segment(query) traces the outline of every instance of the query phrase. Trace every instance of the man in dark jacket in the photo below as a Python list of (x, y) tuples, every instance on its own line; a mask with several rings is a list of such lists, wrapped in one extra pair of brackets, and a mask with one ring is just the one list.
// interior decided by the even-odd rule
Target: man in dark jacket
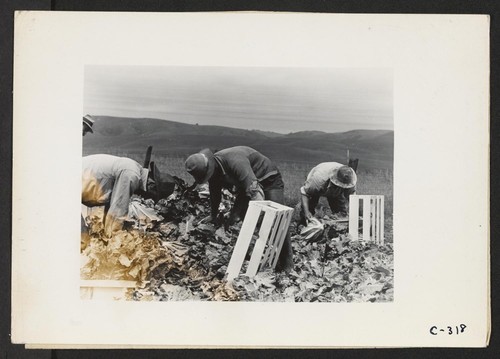
[[(209, 182), (211, 206), (211, 215), (209, 220), (216, 223), (221, 197), (222, 188), (226, 188), (236, 193), (236, 198), (230, 213), (228, 224), (232, 224), (244, 218), (250, 200), (268, 200), (284, 204), (284, 186), (281, 175), (276, 166), (271, 160), (254, 149), (246, 146), (236, 146), (219, 151), (214, 154), (211, 150), (206, 149), (190, 156), (186, 161), (185, 165), (187, 172), (191, 174), (198, 184)], [(290, 271), (293, 267), (293, 257), (290, 236), (288, 232), (282, 247), (277, 266), (277, 270)]]

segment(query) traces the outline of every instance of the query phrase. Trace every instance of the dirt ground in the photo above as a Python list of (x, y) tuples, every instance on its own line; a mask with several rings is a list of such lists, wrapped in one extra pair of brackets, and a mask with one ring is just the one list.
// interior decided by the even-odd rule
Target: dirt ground
[[(137, 282), (137, 287), (129, 292), (128, 299), (139, 301), (177, 301), (181, 300), (331, 302), (385, 302), (393, 300), (393, 261), (392, 230), (388, 231), (386, 226), (386, 242), (381, 245), (352, 238), (347, 233), (347, 225), (325, 211), (318, 211), (318, 216), (325, 226), (324, 230), (312, 240), (301, 234), (303, 227), (294, 220), (290, 227), (294, 257), (294, 267), (290, 273), (277, 273), (269, 268), (261, 268), (256, 276), (252, 278), (241, 275), (230, 282), (225, 281), (226, 270), (242, 223), (226, 228), (198, 222), (210, 213), (208, 198), (200, 198), (199, 192), (189, 190), (184, 181), (180, 180), (176, 190), (170, 197), (157, 203), (137, 197), (132, 200), (162, 216), (160, 221), (149, 221), (142, 218), (130, 218), (125, 229), (117, 233), (110, 239), (104, 238), (101, 215), (97, 212), (91, 212), (87, 219), (90, 225), (89, 235), (82, 237), (82, 258), (81, 279), (112, 279), (133, 280)], [(221, 214), (228, 213), (233, 199), (229, 192), (224, 192), (221, 208)], [(245, 261), (242, 270), (243, 274), (248, 261)]]

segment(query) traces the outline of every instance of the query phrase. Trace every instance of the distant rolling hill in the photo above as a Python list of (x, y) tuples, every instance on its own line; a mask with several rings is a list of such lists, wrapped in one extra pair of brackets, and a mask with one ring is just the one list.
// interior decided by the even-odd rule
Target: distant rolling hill
[(326, 161), (346, 162), (348, 148), (351, 158), (359, 158), (359, 168), (392, 168), (393, 162), (394, 132), (386, 130), (356, 130), (339, 133), (327, 133), (319, 131), (307, 131), (292, 133), (286, 135), (267, 131), (249, 130), (218, 126), (194, 125), (164, 120), (143, 118), (123, 118), (103, 116), (95, 116), (94, 133), (86, 135), (83, 139), (83, 154), (108, 153), (144, 153), (148, 145), (152, 145), (154, 154), (185, 157), (206, 147), (214, 150), (239, 145), (251, 146), (275, 161), (303, 162), (313, 164)]

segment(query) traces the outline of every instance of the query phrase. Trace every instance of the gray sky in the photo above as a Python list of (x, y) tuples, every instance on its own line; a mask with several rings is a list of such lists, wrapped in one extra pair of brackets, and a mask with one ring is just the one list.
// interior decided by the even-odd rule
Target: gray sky
[(215, 125), (286, 133), (308, 130), (331, 132), (340, 132), (356, 129), (393, 129), (393, 78), (391, 69), (288, 68), (198, 67), (86, 66), (84, 84), (84, 114), (130, 117), (140, 117), (155, 118), (202, 125)]

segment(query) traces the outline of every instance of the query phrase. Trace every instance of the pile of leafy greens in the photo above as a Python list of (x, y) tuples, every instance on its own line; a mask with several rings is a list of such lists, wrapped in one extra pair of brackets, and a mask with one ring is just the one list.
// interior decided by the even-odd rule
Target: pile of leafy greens
[[(210, 214), (209, 199), (179, 180), (173, 194), (157, 203), (137, 197), (132, 200), (158, 215), (152, 222), (141, 218), (131, 218), (123, 230), (108, 239), (103, 236), (102, 216), (95, 215), (86, 219), (90, 224), (89, 236), (82, 237), (81, 254), (82, 258), (81, 275), (82, 279), (112, 279), (137, 281), (137, 287), (129, 293), (129, 299), (147, 301), (207, 300), (220, 301), (280, 301), (303, 302), (384, 302), (393, 300), (393, 253), (392, 242), (381, 245), (352, 239), (347, 233), (347, 224), (332, 217), (325, 216), (322, 220), (325, 229), (313, 237), (301, 235), (305, 229), (294, 220), (290, 227), (294, 257), (294, 267), (290, 273), (277, 273), (270, 269), (261, 270), (255, 277), (250, 278), (242, 274), (229, 283), (226, 279), (226, 270), (241, 227), (241, 222), (232, 226), (217, 225), (199, 221)], [(234, 199), (230, 192), (224, 190), (220, 207), (220, 218), (227, 214)]]

